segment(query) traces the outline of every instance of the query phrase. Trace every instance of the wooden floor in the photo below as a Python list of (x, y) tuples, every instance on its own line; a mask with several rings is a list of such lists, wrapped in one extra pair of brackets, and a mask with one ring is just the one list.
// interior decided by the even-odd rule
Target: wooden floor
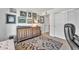
[(49, 38), (53, 38), (53, 39), (62, 43), (63, 43), (62, 48), (61, 46), (60, 50), (71, 50), (70, 46), (69, 45), (65, 39), (61, 39), (61, 38), (54, 37), (47, 35), (44, 34), (45, 36)]

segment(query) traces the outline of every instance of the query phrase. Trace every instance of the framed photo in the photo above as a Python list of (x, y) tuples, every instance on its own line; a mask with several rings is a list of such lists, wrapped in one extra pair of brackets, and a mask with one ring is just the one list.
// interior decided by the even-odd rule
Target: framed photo
[(21, 11), (20, 12), (20, 16), (25, 16), (26, 17), (27, 16), (27, 12)]
[(44, 23), (44, 16), (40, 16), (39, 24), (40, 23)]
[(37, 19), (37, 14), (36, 13), (32, 13), (33, 19)]
[(33, 19), (27, 19), (27, 23), (30, 24), (34, 23), (33, 22)]
[(31, 12), (28, 12), (28, 17), (31, 17)]
[(18, 19), (18, 23), (26, 23), (26, 17), (22, 16), (19, 16)]
[(16, 23), (16, 15), (6, 14), (6, 21), (7, 25), (9, 23), (13, 24), (11, 23)]
[(9, 10), (11, 11), (9, 12), (16, 13), (16, 9), (14, 8), (10, 8)]

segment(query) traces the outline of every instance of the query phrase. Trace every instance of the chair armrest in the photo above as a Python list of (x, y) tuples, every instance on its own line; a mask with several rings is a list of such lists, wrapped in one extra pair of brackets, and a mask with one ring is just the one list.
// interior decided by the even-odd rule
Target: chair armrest
[(73, 40), (75, 44), (79, 46), (79, 36), (75, 35), (74, 36), (74, 40)]

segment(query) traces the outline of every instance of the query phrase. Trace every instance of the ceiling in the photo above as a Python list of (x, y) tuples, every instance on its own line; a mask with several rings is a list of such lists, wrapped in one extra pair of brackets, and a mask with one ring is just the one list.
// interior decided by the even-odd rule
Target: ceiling
[(33, 11), (42, 12), (47, 11), (52, 9), (54, 8), (29, 8)]
[(15, 8), (17, 9), (29, 12), (34, 12), (40, 14), (40, 15), (44, 13), (50, 12), (50, 14), (52, 10), (52, 13), (57, 13), (65, 10), (72, 9), (70, 8)]
[(53, 9), (54, 8), (16, 8), (18, 9), (28, 11), (40, 13)]

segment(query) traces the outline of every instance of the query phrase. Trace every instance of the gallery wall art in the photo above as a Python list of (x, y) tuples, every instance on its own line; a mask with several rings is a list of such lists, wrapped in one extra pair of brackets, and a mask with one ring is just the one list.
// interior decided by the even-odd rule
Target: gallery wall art
[(17, 10), (14, 8), (9, 8), (9, 11), (13, 13), (17, 13)]
[(32, 13), (30, 12), (28, 12), (28, 17), (30, 17), (31, 19)]
[(6, 14), (6, 21), (7, 25), (9, 22), (11, 24), (16, 23), (16, 15), (8, 14)]
[(18, 19), (18, 23), (26, 23), (26, 17), (22, 16), (19, 16)]
[(32, 15), (33, 19), (37, 19), (37, 13), (32, 13)]
[(27, 23), (30, 24), (34, 23), (33, 22), (33, 19), (27, 19)]
[(44, 16), (40, 16), (39, 23), (44, 23)]
[[(9, 8), (9, 12), (13, 14), (7, 14), (6, 17), (7, 20), (6, 20), (6, 23), (16, 23), (16, 18), (18, 20), (18, 23), (27, 23), (27, 24), (32, 24), (32, 23), (35, 23), (34, 20), (37, 20), (37, 13), (33, 13), (33, 12), (26, 12), (26, 11), (22, 11), (22, 10), (19, 11), (19, 17), (18, 14), (16, 12), (17, 12), (17, 9), (16, 8)], [(14, 14), (13, 13), (16, 13), (16, 15)], [(17, 17), (16, 17), (17, 16)]]
[(23, 11), (20, 11), (20, 16), (25, 16), (26, 17), (27, 16), (27, 12)]

